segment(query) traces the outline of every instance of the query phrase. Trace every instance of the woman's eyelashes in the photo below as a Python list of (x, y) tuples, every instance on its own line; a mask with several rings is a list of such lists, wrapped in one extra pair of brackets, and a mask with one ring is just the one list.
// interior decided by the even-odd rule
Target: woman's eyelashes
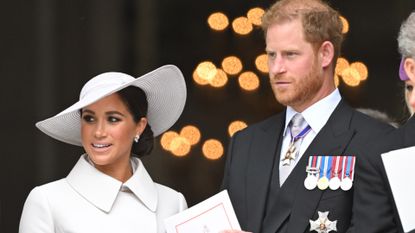
[[(88, 122), (86, 123), (91, 123), (96, 122), (96, 118), (94, 116), (87, 114), (86, 114), (82, 116), (83, 121)], [(108, 116), (105, 118), (107, 122), (112, 123), (116, 123), (121, 121), (123, 120), (119, 117), (115, 116)]]

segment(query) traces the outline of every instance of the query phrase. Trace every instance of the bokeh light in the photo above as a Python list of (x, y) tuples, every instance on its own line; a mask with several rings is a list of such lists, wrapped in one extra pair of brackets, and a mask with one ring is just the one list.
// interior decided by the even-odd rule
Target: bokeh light
[(212, 80), (215, 76), (217, 72), (217, 68), (216, 67), (212, 62), (208, 61), (200, 62), (196, 69), (197, 75), (202, 79), (204, 79), (208, 81)]
[(247, 124), (243, 121), (238, 120), (231, 122), (229, 126), (228, 125), (228, 130), (229, 136), (231, 136), (232, 137), (234, 133), (247, 127)]
[(250, 33), (253, 29), (253, 27), (251, 23), (249, 22), (248, 18), (244, 17), (239, 17), (235, 19), (234, 19), (232, 23), (232, 27), (235, 32), (236, 33), (242, 35), (246, 35)]
[(225, 58), (224, 58), (222, 62), (222, 69), (227, 73), (231, 75), (235, 75), (239, 73), (243, 68), (241, 60), (238, 57), (234, 56), (229, 56)]
[(257, 69), (262, 72), (264, 73), (268, 73), (269, 72), (268, 65), (268, 56), (266, 54), (262, 54), (258, 56), (257, 57), (255, 60), (255, 64)]
[(162, 138), (161, 136), (160, 143), (161, 145), (164, 150), (170, 151), (171, 142), (172, 142), (174, 138), (178, 137), (180, 135), (176, 132), (172, 131), (168, 131), (164, 133), (163, 132)]
[(250, 23), (254, 25), (260, 26), (262, 22), (262, 20), (261, 20), (264, 13), (264, 10), (261, 8), (258, 7), (250, 9), (247, 13), (247, 17)]
[(335, 70), (335, 74), (340, 75), (342, 74), (343, 70), (349, 67), (349, 63), (345, 58), (341, 57), (340, 56), (337, 60)]
[(199, 142), (201, 137), (201, 133), (199, 129), (195, 126), (191, 125), (186, 125), (188, 126), (183, 127), (180, 132), (180, 136), (186, 138), (190, 144), (190, 145), (194, 145), (198, 143)]
[(171, 151), (173, 155), (180, 157), (187, 155), (190, 152), (191, 146), (188, 140), (185, 138), (181, 136), (179, 136), (172, 139), (170, 146), (170, 151)]
[(209, 16), (207, 21), (210, 28), (214, 30), (221, 31), (227, 28), (229, 24), (229, 22), (228, 18), (224, 13), (220, 12), (216, 12), (214, 13), (213, 13)]
[(349, 31), (349, 24), (346, 18), (342, 16), (340, 16), (340, 20), (341, 20), (343, 26), (342, 29), (342, 33), (345, 34)]
[(193, 73), (193, 79), (197, 84), (201, 85), (205, 85), (209, 84), (209, 81), (205, 79), (203, 79), (197, 74), (197, 70), (196, 69)]
[(358, 86), (360, 83), (360, 76), (359, 72), (355, 69), (349, 67), (349, 68), (344, 69), (341, 75), (344, 82), (346, 84), (353, 87)]
[(259, 86), (259, 80), (258, 76), (254, 73), (249, 71), (245, 72), (244, 72), (239, 76), (238, 81), (241, 88), (245, 90), (250, 91), (256, 90)]
[(340, 79), (338, 75), (336, 73), (334, 76), (334, 82), (336, 87), (338, 87), (340, 83)]
[(368, 75), (368, 70), (365, 64), (361, 62), (354, 62), (350, 64), (350, 67), (356, 70), (357, 70), (360, 75), (360, 80), (362, 81), (367, 79)]
[(221, 69), (217, 69), (217, 72), (214, 78), (211, 80), (209, 82), (210, 85), (217, 88), (222, 87), (228, 82), (228, 78), (226, 73)]
[(204, 156), (209, 159), (214, 160), (218, 159), (223, 156), (224, 150), (224, 149), (221, 142), (215, 139), (210, 139), (206, 141), (205, 141), (202, 147), (202, 151)]

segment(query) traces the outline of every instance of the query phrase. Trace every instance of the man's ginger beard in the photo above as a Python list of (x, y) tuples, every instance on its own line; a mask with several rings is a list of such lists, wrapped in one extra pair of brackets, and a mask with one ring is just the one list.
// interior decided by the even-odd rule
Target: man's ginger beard
[[(315, 58), (312, 65), (312, 69), (310, 71), (305, 77), (298, 79), (288, 77), (289, 80), (295, 82), (294, 86), (294, 90), (292, 89), (280, 91), (273, 88), (274, 94), (278, 102), (286, 106), (293, 106), (293, 107), (302, 105), (306, 102), (311, 100), (318, 92), (322, 85), (323, 81), (322, 74), (319, 73), (317, 68), (316, 61), (317, 58)], [(275, 76), (270, 80), (274, 81), (279, 79), (279, 76)]]

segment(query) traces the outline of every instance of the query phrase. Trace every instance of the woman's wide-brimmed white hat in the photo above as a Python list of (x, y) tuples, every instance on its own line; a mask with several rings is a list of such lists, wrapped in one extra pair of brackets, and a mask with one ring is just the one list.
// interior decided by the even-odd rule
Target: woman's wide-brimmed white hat
[(143, 90), (147, 96), (148, 106), (147, 118), (155, 137), (159, 135), (171, 127), (178, 119), (184, 108), (186, 100), (186, 86), (184, 78), (180, 70), (175, 65), (166, 65), (159, 68), (137, 78), (131, 76), (120, 72), (109, 72), (98, 75), (93, 78), (86, 83), (81, 90), (79, 101), (58, 114), (45, 120), (36, 123), (36, 126), (44, 133), (60, 141), (78, 146), (82, 146), (81, 137), (81, 126), (80, 109), (85, 107), (128, 86), (136, 86)]

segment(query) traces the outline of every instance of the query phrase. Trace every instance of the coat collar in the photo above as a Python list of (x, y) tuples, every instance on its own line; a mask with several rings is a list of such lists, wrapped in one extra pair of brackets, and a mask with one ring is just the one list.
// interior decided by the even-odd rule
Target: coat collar
[(123, 186), (128, 188), (137, 198), (141, 200), (146, 207), (153, 212), (155, 212), (157, 208), (158, 197), (156, 187), (154, 183), (141, 162), (138, 158), (131, 158), (133, 164), (137, 166), (133, 175), (124, 184), (116, 179), (101, 172), (87, 161), (87, 155), (83, 154), (80, 158), (66, 179), (69, 185), (86, 200), (96, 207), (107, 213), (111, 211), (111, 209), (117, 198), (118, 194)]

